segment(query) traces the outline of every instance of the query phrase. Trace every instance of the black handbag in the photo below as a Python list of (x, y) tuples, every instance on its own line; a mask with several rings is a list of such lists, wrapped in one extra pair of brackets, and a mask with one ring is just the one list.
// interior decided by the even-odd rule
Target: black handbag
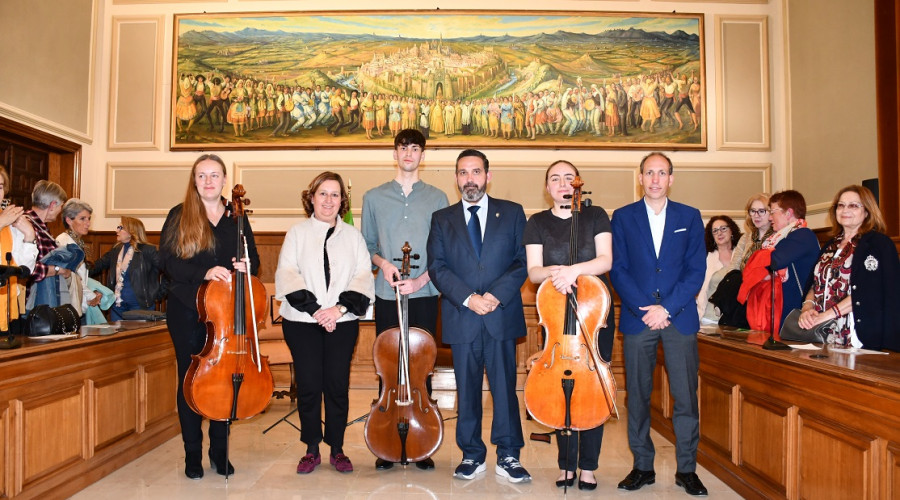
[(77, 312), (73, 306), (69, 304), (65, 304), (57, 307), (51, 307), (47, 305), (38, 305), (33, 308), (26, 319), (25, 330), (25, 334), (30, 337), (39, 337), (51, 335), (68, 335), (78, 332), (80, 327), (80, 318)]
[(834, 318), (807, 330), (799, 326), (800, 309), (793, 309), (785, 319), (780, 330), (780, 338), (784, 340), (808, 343), (825, 343), (830, 335), (836, 333), (837, 325)]

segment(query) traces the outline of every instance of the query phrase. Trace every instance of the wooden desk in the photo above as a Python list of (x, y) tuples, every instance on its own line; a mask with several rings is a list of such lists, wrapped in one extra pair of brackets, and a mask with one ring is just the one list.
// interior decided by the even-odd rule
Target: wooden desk
[(0, 353), (0, 498), (64, 498), (80, 490), (178, 434), (175, 394), (177, 375), (174, 352), (165, 323), (128, 322), (131, 329), (110, 336), (42, 343), (26, 340), (26, 346)]
[[(733, 338), (701, 335), (699, 339), (700, 377), (699, 393), (700, 427), (698, 462), (746, 498), (900, 498), (900, 354), (876, 355), (852, 355), (830, 351), (824, 359), (810, 358), (821, 351), (764, 351), (760, 346), (744, 343), (742, 333)], [(672, 406), (661, 360), (657, 367), (652, 416), (652, 427), (674, 442), (671, 420)]]

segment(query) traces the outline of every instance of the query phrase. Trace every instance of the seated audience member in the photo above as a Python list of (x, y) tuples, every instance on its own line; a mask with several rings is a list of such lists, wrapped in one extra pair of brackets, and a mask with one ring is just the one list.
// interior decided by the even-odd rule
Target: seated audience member
[(744, 222), (744, 233), (734, 248), (732, 255), (731, 269), (743, 270), (751, 254), (762, 247), (762, 243), (774, 232), (769, 217), (768, 205), (769, 195), (765, 193), (760, 193), (753, 196), (747, 201), (746, 208), (747, 217)]
[(45, 264), (40, 261), (58, 246), (56, 241), (50, 233), (47, 224), (56, 220), (60, 213), (67, 196), (63, 188), (54, 182), (45, 180), (36, 182), (32, 192), (32, 207), (25, 214), (31, 223), (35, 234), (35, 241), (38, 251), (33, 271), (28, 283), (27, 291), (29, 310), (36, 304), (47, 304), (54, 307), (59, 305), (57, 279), (55, 275), (69, 278), (71, 271), (63, 267)]
[(705, 241), (707, 253), (705, 278), (701, 289), (697, 296), (698, 313), (702, 324), (718, 324), (721, 313), (708, 299), (714, 294), (720, 282), (731, 269), (732, 254), (736, 244), (741, 237), (740, 231), (737, 225), (729, 216), (713, 216), (705, 227)]
[[(819, 251), (818, 241), (813, 231), (808, 228), (805, 218), (806, 212), (806, 203), (802, 194), (794, 190), (787, 190), (773, 194), (769, 201), (769, 217), (774, 233), (763, 241), (762, 249), (771, 250), (770, 261), (767, 267), (769, 271), (777, 271), (781, 289), (781, 303), (776, 305), (776, 312), (780, 305), (781, 315), (776, 314), (777, 322), (774, 326), (776, 332), (792, 309), (800, 308), (804, 294), (804, 286), (810, 276)], [(748, 317), (752, 314), (748, 303)]]
[[(2, 265), (17, 267), (24, 266), (33, 271), (38, 251), (35, 242), (35, 234), (34, 229), (24, 214), (24, 208), (9, 204), (0, 211), (0, 257), (2, 257)], [(7, 332), (9, 328), (5, 312), (9, 299), (9, 319), (14, 320), (25, 314), (24, 299), (26, 294), (20, 293), (18, 285), (26, 282), (27, 276), (23, 278), (10, 277), (8, 283), (10, 287), (4, 286), (0, 287), (0, 331)], [(4, 199), (10, 182), (9, 177), (4, 168), (0, 166), (0, 200)], [(7, 298), (7, 289), (12, 296)]]
[(160, 282), (161, 269), (157, 249), (154, 245), (148, 243), (143, 223), (138, 219), (130, 217), (122, 217), (120, 225), (116, 229), (117, 244), (97, 260), (90, 273), (91, 277), (99, 277), (103, 271), (109, 270), (104, 284), (115, 293), (115, 302), (110, 311), (110, 320), (115, 321), (121, 320), (124, 312), (132, 310), (155, 310), (155, 303), (165, 297), (165, 281)]
[(860, 185), (851, 185), (840, 190), (835, 197), (829, 212), (833, 238), (822, 248), (811, 278), (810, 288), (805, 297), (799, 321), (800, 327), (809, 328), (836, 318), (836, 328), (827, 341), (837, 346), (880, 350), (885, 348), (900, 352), (900, 262), (895, 244), (884, 233), (886, 229), (882, 214), (870, 190)]
[(90, 249), (85, 244), (83, 237), (87, 235), (90, 229), (92, 210), (91, 206), (80, 199), (73, 198), (66, 201), (62, 208), (62, 217), (66, 231), (56, 237), (56, 242), (59, 247), (64, 247), (74, 242), (84, 253), (84, 259), (77, 267), (75, 274), (69, 281), (69, 291), (73, 306), (82, 314), (90, 307), (99, 305), (102, 295), (89, 289), (87, 285), (88, 281), (87, 263), (90, 259)]

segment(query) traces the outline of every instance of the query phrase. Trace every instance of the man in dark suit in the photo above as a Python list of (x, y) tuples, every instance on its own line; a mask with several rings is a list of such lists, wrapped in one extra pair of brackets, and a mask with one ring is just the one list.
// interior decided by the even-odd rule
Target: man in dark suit
[(427, 245), (429, 275), (442, 296), (442, 339), (451, 345), (458, 396), (457, 443), (463, 453), (463, 459), (453, 476), (469, 480), (485, 470), (486, 448), (481, 436), (483, 375), (486, 369), (494, 406), (491, 440), (497, 447), (496, 473), (512, 482), (530, 481), (531, 477), (518, 460), (524, 442), (516, 392), (516, 339), (525, 336), (526, 332), (520, 288), (527, 277), (525, 253), (522, 238), (526, 221), (523, 208), (512, 202), (485, 196), (486, 187), (491, 178), (488, 159), (479, 151), (469, 149), (459, 154), (456, 164), (456, 179), (463, 201), (433, 213)]
[(701, 287), (705, 273), (704, 231), (699, 210), (667, 199), (667, 192), (673, 181), (673, 165), (664, 153), (652, 152), (642, 160), (638, 179), (644, 193), (643, 199), (614, 211), (612, 222), (614, 257), (610, 277), (622, 304), (619, 329), (624, 333), (624, 353), (626, 370), (629, 444), (634, 458), (633, 469), (617, 488), (632, 491), (655, 482), (654, 461), (655, 451), (650, 436), (650, 402), (658, 342), (662, 342), (674, 405), (673, 422), (676, 439), (677, 470), (674, 481), (690, 495), (704, 496), (708, 493), (696, 473), (696, 454), (699, 437), (697, 330), (699, 322), (695, 298)]

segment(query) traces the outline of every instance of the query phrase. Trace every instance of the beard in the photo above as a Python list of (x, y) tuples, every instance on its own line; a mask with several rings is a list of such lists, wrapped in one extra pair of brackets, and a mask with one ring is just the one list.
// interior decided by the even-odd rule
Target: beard
[(469, 183), (458, 187), (463, 199), (470, 203), (476, 203), (482, 198), (486, 191), (486, 185), (479, 186), (474, 183)]

